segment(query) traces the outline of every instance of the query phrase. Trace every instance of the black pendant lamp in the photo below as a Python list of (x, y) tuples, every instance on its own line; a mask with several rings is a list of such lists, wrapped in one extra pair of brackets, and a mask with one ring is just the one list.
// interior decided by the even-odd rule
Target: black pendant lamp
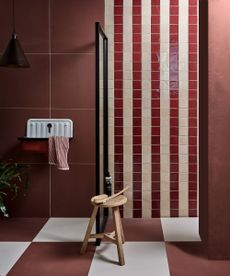
[(12, 21), (13, 27), (13, 31), (12, 36), (3, 54), (0, 59), (0, 66), (5, 67), (22, 68), (26, 68), (30, 67), (30, 65), (23, 51), (16, 34), (15, 29), (15, 13), (14, 0), (12, 0), (12, 7), (13, 23)]

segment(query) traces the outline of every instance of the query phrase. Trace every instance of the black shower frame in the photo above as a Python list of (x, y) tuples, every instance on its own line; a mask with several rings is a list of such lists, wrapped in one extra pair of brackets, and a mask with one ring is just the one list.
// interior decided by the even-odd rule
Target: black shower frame
[[(109, 169), (108, 148), (109, 137), (108, 128), (108, 82), (108, 39), (103, 30), (99, 22), (95, 22), (96, 46), (96, 193), (97, 195), (102, 192), (106, 194), (111, 195), (111, 184), (106, 181), (106, 177), (110, 177)], [(103, 152), (104, 180), (104, 191), (100, 191), (100, 41), (99, 41), (101, 35), (103, 42), (103, 139), (104, 143)], [(99, 211), (96, 218), (96, 233), (104, 232), (105, 227), (108, 219), (109, 214), (108, 209), (104, 209), (103, 213), (103, 217), (102, 219)], [(96, 245), (100, 244), (101, 239), (96, 239)]]

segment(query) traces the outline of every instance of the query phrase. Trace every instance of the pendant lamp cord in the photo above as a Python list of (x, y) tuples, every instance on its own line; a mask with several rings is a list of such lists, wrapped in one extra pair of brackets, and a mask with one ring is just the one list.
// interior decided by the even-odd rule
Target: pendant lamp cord
[(15, 33), (15, 5), (14, 0), (12, 0), (12, 19), (13, 29), (13, 33)]

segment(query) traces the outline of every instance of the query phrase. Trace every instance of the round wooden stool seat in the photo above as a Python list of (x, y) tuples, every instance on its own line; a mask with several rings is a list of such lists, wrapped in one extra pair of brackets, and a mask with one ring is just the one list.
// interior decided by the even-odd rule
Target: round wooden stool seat
[(109, 199), (104, 203), (99, 206), (103, 207), (108, 208), (118, 207), (124, 205), (127, 201), (127, 197), (124, 196), (124, 195), (120, 195), (114, 198), (110, 199)]
[(123, 195), (118, 195), (117, 197), (113, 198), (108, 198), (108, 195), (103, 194), (101, 195), (95, 196), (91, 198), (91, 201), (92, 205), (97, 206), (103, 207), (106, 208), (111, 208), (120, 206), (124, 205), (127, 201), (127, 197), (126, 197)]
[(102, 195), (98, 195), (91, 198), (91, 202), (94, 206), (98, 204), (102, 204), (108, 197), (108, 195), (104, 194), (100, 194)]

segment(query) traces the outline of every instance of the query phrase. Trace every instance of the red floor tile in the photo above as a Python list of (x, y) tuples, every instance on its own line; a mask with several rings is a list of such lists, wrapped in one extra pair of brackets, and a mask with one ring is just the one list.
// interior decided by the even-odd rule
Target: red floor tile
[(48, 243), (32, 243), (26, 251), (15, 265), (8, 274), (8, 276), (21, 276), (28, 275), (39, 276), (43, 275), (68, 276), (86, 276), (88, 273), (95, 249), (94, 245), (89, 245), (86, 254), (82, 255), (79, 254), (81, 243), (64, 242), (58, 243), (54, 243), (50, 242)]
[(5, 219), (1, 219), (0, 222), (0, 241), (32, 241), (33, 239), (37, 234), (46, 222), (47, 222), (48, 218), (9, 218)]
[(205, 248), (203, 247), (201, 242), (175, 242), (171, 243), (166, 243), (166, 247), (169, 266), (171, 276), (215, 276), (219, 275), (224, 276), (230, 276), (230, 261), (222, 261), (208, 260), (207, 256), (205, 252)]

